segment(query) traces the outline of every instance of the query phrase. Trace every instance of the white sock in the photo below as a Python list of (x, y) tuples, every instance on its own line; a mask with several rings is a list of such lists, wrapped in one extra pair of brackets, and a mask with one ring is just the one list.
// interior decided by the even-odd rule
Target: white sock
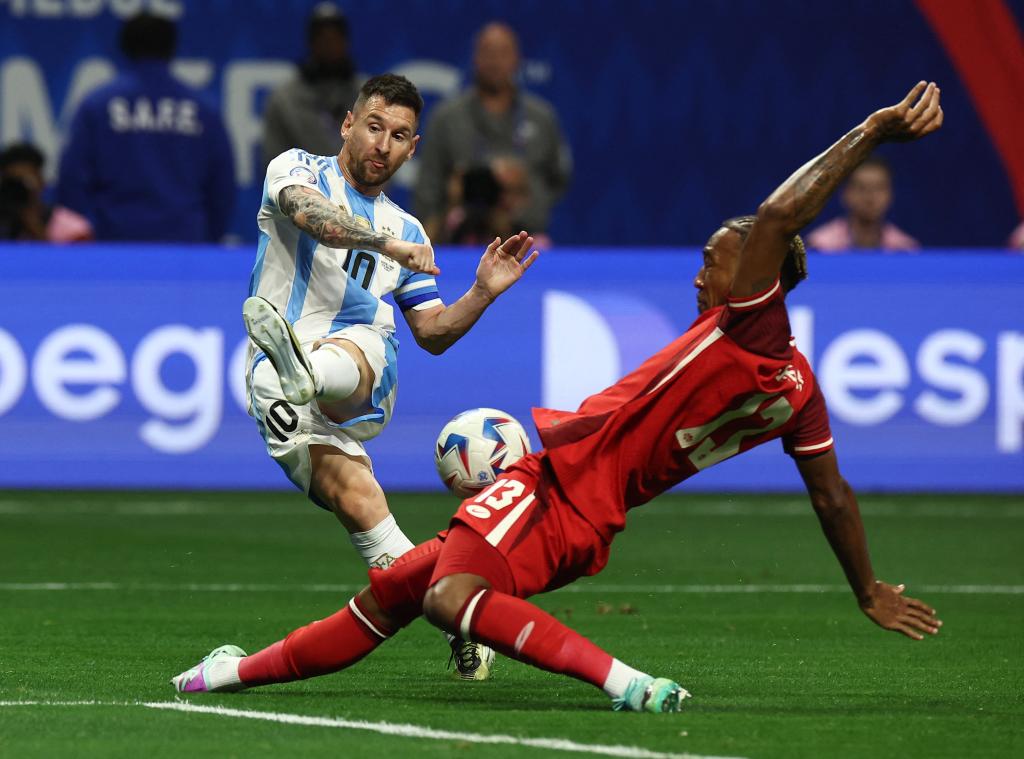
[(325, 343), (308, 355), (312, 366), (317, 396), (328, 401), (336, 401), (349, 397), (358, 387), (360, 377), (358, 365), (348, 352), (336, 345)]
[(349, 534), (352, 544), (370, 567), (387, 568), (400, 556), (414, 547), (413, 543), (407, 538), (397, 524), (392, 514), (388, 514), (382, 521), (369, 530)]
[(208, 688), (212, 691), (223, 689), (230, 689), (243, 684), (238, 675), (239, 665), (242, 657), (228, 656), (219, 656), (206, 664), (204, 674)]
[(629, 683), (633, 678), (646, 676), (644, 673), (630, 667), (619, 660), (613, 658), (612, 665), (603, 687), (606, 694), (612, 698), (622, 698)]

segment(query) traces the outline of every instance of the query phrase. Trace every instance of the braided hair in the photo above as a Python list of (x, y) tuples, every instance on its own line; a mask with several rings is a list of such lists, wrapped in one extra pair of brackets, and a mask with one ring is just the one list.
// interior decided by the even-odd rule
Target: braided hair
[[(800, 235), (796, 235), (791, 239), (788, 251), (780, 272), (780, 280), (784, 291), (788, 293), (808, 276), (807, 267), (807, 258), (805, 245)], [(752, 215), (744, 215), (727, 219), (719, 226), (741, 235), (741, 240), (745, 240), (751, 229), (756, 218)]]

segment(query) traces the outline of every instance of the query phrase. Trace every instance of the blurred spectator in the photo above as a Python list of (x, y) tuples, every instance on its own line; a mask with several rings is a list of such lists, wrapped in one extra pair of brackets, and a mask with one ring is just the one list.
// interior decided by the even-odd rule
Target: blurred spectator
[(887, 162), (879, 156), (871, 156), (861, 163), (850, 176), (840, 196), (841, 203), (847, 212), (847, 216), (837, 218), (815, 229), (806, 236), (808, 247), (824, 253), (844, 252), (853, 249), (875, 249), (887, 251), (915, 251), (920, 248), (920, 244), (893, 224), (886, 221), (886, 215), (892, 204), (892, 192), (891, 171)]
[(66, 242), (91, 239), (91, 230), (88, 221), (81, 216), (65, 208), (50, 208), (43, 199), (44, 183), (43, 175), (44, 159), (42, 152), (32, 145), (25, 143), (9, 145), (0, 154), (0, 239), (11, 240), (28, 240)]
[(264, 165), (286, 150), (298, 147), (314, 155), (337, 155), (341, 148), (340, 125), (357, 98), (361, 84), (356, 75), (355, 65), (350, 55), (348, 22), (342, 11), (333, 3), (323, 2), (314, 7), (307, 24), (308, 55), (293, 79), (274, 90), (270, 97), (264, 114), (262, 152)]
[(1015, 250), (1024, 251), (1024, 221), (1022, 221), (1020, 225), (1018, 225), (1011, 235), (1009, 242), (1009, 247)]
[(507, 237), (510, 228), (508, 219), (501, 213), (499, 206), (502, 191), (499, 183), (490, 167), (474, 167), (461, 174), (458, 190), (458, 197), (447, 217), (445, 237), (451, 243), (462, 245), (473, 245), (488, 244), (497, 236)]
[[(496, 237), (506, 238), (518, 232), (524, 226), (518, 222), (530, 198), (528, 173), (524, 165), (515, 158), (495, 158), (488, 166), (479, 166), (453, 175), (449, 185), (449, 212), (446, 217), (443, 238), (450, 243), (464, 245), (489, 244)], [(550, 240), (542, 233), (535, 237), (535, 246), (543, 248), (550, 246)]]
[(551, 208), (565, 190), (571, 174), (571, 156), (553, 107), (540, 98), (520, 90), (516, 81), (520, 62), (518, 40), (512, 29), (505, 24), (495, 22), (484, 26), (475, 39), (473, 85), (465, 92), (438, 105), (424, 133), (415, 198), (416, 212), (423, 221), (429, 236), (439, 242), (444, 242), (444, 220), (447, 212), (446, 193), (451, 176), (491, 165), (496, 158), (514, 158), (527, 172), (528, 199), (512, 223), (536, 236), (547, 229)]
[(120, 32), (120, 47), (129, 64), (116, 79), (86, 96), (75, 116), (61, 163), (57, 191), (58, 202), (88, 217), (99, 240), (115, 240), (201, 242), (218, 240), (223, 236), (235, 198), (234, 164), (230, 144), (219, 113), (197, 97), (197, 93), (171, 76), (170, 63), (175, 53), (177, 32), (173, 21), (155, 15), (141, 14), (127, 20)]
[[(501, 188), (501, 194), (499, 198), (499, 206), (509, 220), (510, 227), (514, 227), (509, 233), (517, 232), (524, 227), (524, 220), (527, 215), (532, 198), (529, 171), (525, 164), (517, 158), (502, 156), (491, 161), (490, 167)], [(537, 245), (544, 237), (544, 232), (538, 231), (533, 234)]]

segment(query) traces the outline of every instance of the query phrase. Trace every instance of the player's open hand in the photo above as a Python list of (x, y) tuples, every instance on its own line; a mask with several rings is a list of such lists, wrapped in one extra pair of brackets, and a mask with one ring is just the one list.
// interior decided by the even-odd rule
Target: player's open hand
[(476, 272), (476, 286), (483, 289), (491, 299), (495, 298), (514, 284), (533, 263), (540, 253), (536, 250), (530, 251), (535, 240), (525, 230), (502, 241), (497, 237), (486, 249), (481, 259)]
[(395, 239), (390, 239), (387, 244), (383, 253), (411, 271), (436, 275), (440, 274), (440, 269), (435, 265), (433, 248), (428, 244)]
[(912, 89), (900, 103), (877, 111), (867, 118), (867, 124), (877, 130), (881, 141), (908, 141), (918, 139), (939, 129), (943, 122), (943, 113), (940, 103), (940, 90), (934, 82), (928, 83), (921, 81)]
[(916, 640), (922, 640), (925, 634), (936, 635), (943, 623), (936, 618), (934, 609), (917, 599), (902, 595), (905, 588), (903, 584), (896, 586), (877, 581), (869, 599), (860, 605), (865, 614), (877, 624), (885, 629), (895, 631)]

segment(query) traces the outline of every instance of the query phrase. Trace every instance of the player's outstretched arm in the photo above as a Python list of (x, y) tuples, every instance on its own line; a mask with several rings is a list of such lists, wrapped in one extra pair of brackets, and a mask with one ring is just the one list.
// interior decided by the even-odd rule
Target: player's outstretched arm
[(904, 585), (893, 586), (877, 580), (872, 569), (863, 526), (855, 494), (850, 486), (840, 475), (834, 450), (811, 459), (797, 459), (797, 465), (824, 532), (845, 573), (862, 611), (874, 622), (885, 629), (895, 631), (916, 640), (921, 640), (924, 633), (935, 635), (942, 624), (935, 616), (935, 610), (918, 600), (903, 595)]
[(335, 248), (362, 249), (383, 253), (410, 270), (437, 275), (441, 272), (434, 264), (433, 250), (430, 245), (401, 240), (375, 231), (364, 226), (341, 206), (332, 203), (316, 190), (298, 185), (289, 185), (280, 190), (278, 201), (282, 212), (290, 218), (295, 226), (323, 244)]
[(876, 111), (827, 150), (801, 167), (771, 194), (758, 208), (757, 218), (745, 242), (732, 290), (733, 297), (744, 297), (763, 291), (772, 285), (778, 276), (792, 237), (816, 217), (839, 185), (876, 146), (883, 142), (915, 140), (937, 130), (943, 122), (939, 88), (935, 84), (917, 83), (899, 104)]
[(466, 333), (476, 322), (488, 306), (502, 293), (518, 281), (539, 255), (536, 250), (530, 252), (534, 239), (524, 231), (503, 241), (497, 237), (485, 250), (477, 269), (475, 283), (456, 303), (423, 311), (409, 310), (405, 312), (406, 318), (418, 344), (435, 355), (442, 353)]

